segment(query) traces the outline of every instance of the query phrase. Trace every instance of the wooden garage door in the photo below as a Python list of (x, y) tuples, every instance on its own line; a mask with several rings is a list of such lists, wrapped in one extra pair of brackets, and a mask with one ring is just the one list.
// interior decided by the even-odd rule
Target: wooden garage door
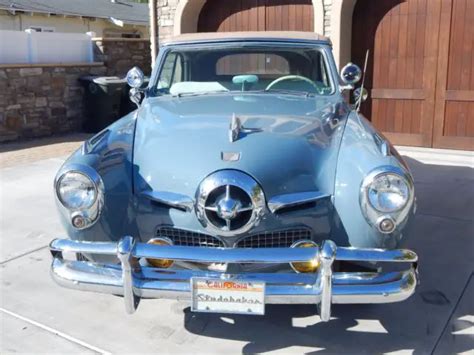
[(474, 0), (387, 0), (376, 2), (369, 0), (358, 0), (353, 14), (353, 32), (352, 53), (354, 62), (363, 64), (366, 49), (370, 49), (367, 84), (371, 92), (371, 100), (364, 104), (363, 112), (394, 144), (465, 149), (473, 149), (473, 140), (474, 134), (472, 109), (474, 104), (472, 75), (474, 71), (473, 42), (473, 10)]
[(443, 1), (441, 11), (441, 24), (439, 42), (440, 42), (438, 70), (434, 124), (433, 146), (443, 148), (467, 149), (474, 150), (474, 16), (474, 0)]
[(314, 15), (313, 11), (312, 0), (225, 0), (208, 0), (201, 11), (198, 22), (198, 32), (205, 32), (257, 31), (282, 30), (299, 31), (314, 31)]

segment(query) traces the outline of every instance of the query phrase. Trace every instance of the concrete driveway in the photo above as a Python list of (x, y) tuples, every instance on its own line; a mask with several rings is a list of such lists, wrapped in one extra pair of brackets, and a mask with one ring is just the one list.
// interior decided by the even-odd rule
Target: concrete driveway
[(408, 353), (423, 354), (474, 353), (474, 159), (472, 154), (434, 153), (417, 149), (403, 151), (414, 173), (418, 198), (418, 212), (415, 226), (405, 245), (419, 253), (421, 283), (416, 294), (404, 303), (385, 305), (341, 305), (333, 307), (333, 321), (321, 324), (313, 306), (268, 306), (266, 316), (256, 317), (192, 314), (185, 302), (142, 300), (137, 313), (131, 316), (125, 314), (123, 300), (117, 297), (77, 292), (61, 288), (54, 284), (48, 273), (50, 258), (47, 248), (50, 239), (64, 235), (56, 217), (52, 189), (53, 176), (62, 162), (63, 158), (52, 158), (0, 168), (1, 209), (0, 250), (0, 318), (1, 324), (0, 353), (26, 352), (35, 353), (225, 353), (328, 353), (349, 354), (372, 353)]

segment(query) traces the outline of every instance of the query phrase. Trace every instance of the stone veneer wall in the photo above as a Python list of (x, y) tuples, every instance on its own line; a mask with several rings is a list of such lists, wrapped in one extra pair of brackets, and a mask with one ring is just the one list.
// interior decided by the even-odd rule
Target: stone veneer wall
[(139, 66), (148, 76), (151, 71), (150, 47), (148, 39), (97, 38), (95, 42), (95, 63), (45, 64), (30, 65), (24, 64), (0, 65), (0, 142), (10, 141), (23, 138), (38, 137), (81, 130), (84, 119), (83, 89), (78, 79), (84, 75), (117, 76), (123, 77), (129, 69), (135, 65)]
[(21, 138), (37, 137), (80, 130), (83, 122), (83, 89), (78, 80), (80, 76), (91, 74), (101, 75), (105, 74), (106, 70), (102, 63), (84, 64), (78, 64), (64, 65), (0, 65), (0, 142), (9, 141)]
[(134, 66), (139, 66), (146, 75), (150, 75), (151, 71), (151, 58), (150, 43), (149, 39), (106, 38), (95, 38), (94, 40), (95, 46), (94, 51), (95, 61), (104, 62), (107, 69), (106, 75), (111, 76), (125, 76), (128, 70)]
[(331, 35), (331, 30), (330, 32), (331, 26), (331, 20), (330, 22), (333, 0), (320, 0), (323, 1), (324, 15), (324, 32), (323, 34), (328, 37), (332, 36)]
[(168, 38), (173, 35), (174, 29), (174, 19), (176, 10), (179, 0), (157, 0), (157, 9), (158, 23), (159, 31), (158, 29), (159, 40), (162, 40)]

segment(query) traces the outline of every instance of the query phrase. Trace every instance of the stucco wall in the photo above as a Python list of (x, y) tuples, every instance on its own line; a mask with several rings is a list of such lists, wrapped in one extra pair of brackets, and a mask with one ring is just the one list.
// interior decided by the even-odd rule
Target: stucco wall
[(97, 36), (101, 37), (108, 36), (113, 36), (117, 37), (119, 33), (128, 32), (133, 32), (137, 31), (141, 33), (142, 37), (147, 38), (149, 37), (148, 27), (144, 26), (140, 26), (124, 25), (124, 27), (120, 27), (113, 24), (109, 21), (102, 19), (93, 19), (74, 17), (50, 16), (35, 14), (31, 16), (27, 14), (20, 14), (12, 15), (5, 11), (0, 10), (0, 30), (14, 30), (23, 31), (32, 26), (42, 26), (55, 28), (55, 32), (62, 32), (71, 33), (69, 32), (85, 33), (90, 31), (95, 32)]

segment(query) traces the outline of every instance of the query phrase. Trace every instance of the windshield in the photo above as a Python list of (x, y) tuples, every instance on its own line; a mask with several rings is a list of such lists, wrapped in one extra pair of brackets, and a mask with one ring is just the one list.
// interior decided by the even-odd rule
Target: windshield
[(219, 48), (199, 47), (188, 48), (184, 47), (170, 50), (165, 56), (153, 92), (158, 95), (172, 95), (176, 96), (235, 91), (257, 92), (279, 92), (293, 94), (318, 95), (329, 95), (333, 93), (328, 67), (322, 51), (313, 47), (265, 46), (246, 46), (236, 44), (232, 46), (226, 45)]

